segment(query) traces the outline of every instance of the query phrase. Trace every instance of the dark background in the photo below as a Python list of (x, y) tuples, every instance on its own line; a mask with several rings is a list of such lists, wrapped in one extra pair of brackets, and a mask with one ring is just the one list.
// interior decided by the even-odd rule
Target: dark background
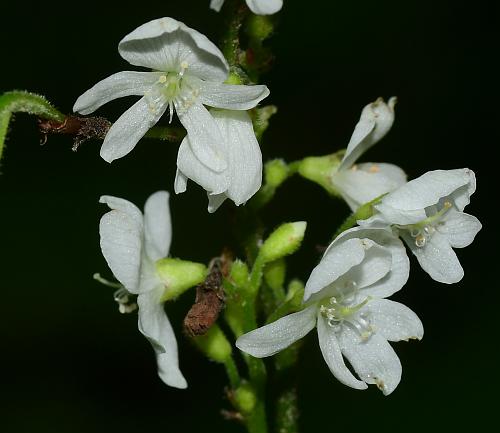
[[(277, 58), (273, 72), (263, 79), (272, 91), (269, 100), (280, 108), (262, 144), (265, 158), (280, 157), (292, 160), (345, 147), (363, 106), (381, 96), (398, 95), (396, 122), (390, 134), (362, 159), (398, 163), (414, 178), (430, 169), (468, 167), (476, 171), (479, 189), (466, 211), (479, 216), (484, 226), (473, 245), (457, 252), (466, 271), (463, 281), (450, 287), (432, 281), (412, 259), (411, 281), (396, 297), (420, 315), (426, 331), (423, 341), (395, 344), (404, 368), (402, 383), (390, 397), (385, 397), (373, 386), (363, 393), (338, 384), (324, 364), (314, 334), (309, 337), (301, 359), (299, 381), (302, 431), (419, 431), (433, 427), (450, 430), (483, 429), (493, 420), (498, 381), (498, 313), (496, 272), (498, 235), (494, 218), (498, 179), (492, 153), (498, 144), (498, 131), (493, 129), (496, 85), (493, 59), (499, 54), (494, 37), (496, 9), (488, 2), (438, 1), (285, 1), (280, 24), (272, 42)], [(190, 386), (184, 392), (164, 386), (157, 377), (152, 349), (137, 330), (135, 315), (119, 316), (111, 290), (92, 281), (94, 271), (111, 277), (98, 246), (98, 219), (107, 210), (96, 202), (102, 193), (127, 198), (141, 206), (149, 194), (159, 189), (173, 190), (177, 145), (143, 140), (130, 155), (109, 165), (99, 158), (97, 141), (87, 143), (74, 155), (69, 138), (53, 137), (41, 148), (34, 119), (19, 114), (12, 125), (0, 177), (1, 288), (0, 431), (7, 433), (151, 432), (238, 432), (239, 426), (221, 420), (219, 409), (230, 405), (224, 400), (222, 367), (203, 360), (180, 334), (180, 322), (192, 299), (192, 292), (167, 308), (180, 339), (181, 366)], [(119, 57), (116, 47), (121, 38), (143, 22), (162, 16), (174, 17), (217, 40), (222, 17), (208, 9), (209, 0), (147, 1), (128, 4), (92, 0), (84, 2), (9, 2), (2, 4), (0, 90), (25, 89), (43, 94), (68, 113), (77, 97), (100, 79), (121, 70), (134, 69)], [(306, 279), (318, 258), (315, 245), (325, 243), (348, 212), (344, 204), (332, 200), (317, 186), (295, 177), (282, 187), (266, 218), (270, 227), (286, 220), (308, 220), (309, 226), (304, 246), (292, 260), (294, 275)], [(232, 204), (228, 203), (214, 215), (207, 215), (205, 191), (191, 183), (187, 193), (170, 199), (174, 231), (172, 255), (205, 262), (220, 251), (225, 242)], [(107, 105), (98, 112), (113, 120), (133, 102), (131, 97)]]

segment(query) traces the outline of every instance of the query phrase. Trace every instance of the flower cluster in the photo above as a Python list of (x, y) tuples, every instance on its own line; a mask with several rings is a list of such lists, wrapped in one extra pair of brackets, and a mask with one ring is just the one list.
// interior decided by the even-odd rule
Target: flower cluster
[[(475, 174), (469, 169), (431, 171), (407, 183), (405, 172), (397, 166), (385, 163), (355, 163), (361, 155), (386, 135), (393, 125), (395, 97), (386, 103), (380, 98), (364, 108), (345, 151), (340, 155), (305, 158), (298, 166), (299, 173), (323, 186), (332, 194), (342, 197), (354, 212), (369, 205), (369, 215), (360, 215), (357, 227), (345, 230), (331, 243), (306, 282), (301, 305), (293, 311), (264, 326), (239, 335), (235, 346), (254, 357), (268, 357), (288, 347), (316, 328), (321, 352), (331, 372), (340, 382), (356, 389), (366, 389), (368, 384), (375, 384), (387, 395), (394, 391), (400, 381), (402, 369), (399, 359), (389, 342), (423, 338), (423, 326), (416, 314), (406, 306), (388, 299), (405, 285), (409, 276), (410, 262), (402, 239), (414, 254), (422, 267), (434, 280), (449, 284), (458, 282), (463, 276), (463, 270), (453, 249), (468, 246), (482, 226), (476, 218), (463, 212), (475, 190)], [(262, 157), (249, 111), (270, 94), (266, 85), (238, 85), (225, 83), (229, 76), (229, 66), (221, 51), (202, 34), (171, 18), (161, 18), (142, 25), (124, 38), (118, 45), (119, 54), (132, 65), (148, 68), (147, 72), (120, 72), (102, 80), (78, 98), (73, 110), (87, 115), (113, 99), (133, 95), (142, 97), (110, 127), (101, 149), (101, 157), (109, 162), (125, 156), (167, 111), (171, 123), (175, 112), (187, 133), (179, 147), (174, 191), (184, 193), (189, 178), (208, 192), (208, 210), (213, 213), (227, 197), (237, 205), (244, 204), (262, 187)], [(144, 214), (129, 201), (105, 195), (100, 200), (112, 209), (100, 219), (101, 251), (121, 287), (116, 296), (122, 312), (131, 312), (138, 306), (139, 328), (155, 349), (160, 378), (170, 386), (185, 388), (187, 384), (179, 368), (176, 339), (163, 304), (203, 281), (207, 271), (204, 265), (168, 257), (172, 234), (167, 192), (159, 191), (146, 201)], [(264, 243), (254, 265), (264, 266), (293, 252), (300, 244), (306, 225), (301, 222), (285, 225)], [(281, 9), (282, 0), (246, 0), (253, 13), (269, 14)], [(219, 11), (223, 1), (212, 0), (211, 7)], [(249, 280), (258, 282), (259, 270)], [(358, 377), (347, 366), (346, 359)]]

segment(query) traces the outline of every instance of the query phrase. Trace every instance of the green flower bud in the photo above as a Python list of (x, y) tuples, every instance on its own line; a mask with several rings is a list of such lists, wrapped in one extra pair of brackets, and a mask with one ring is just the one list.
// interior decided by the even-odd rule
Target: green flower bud
[(251, 15), (247, 21), (246, 30), (247, 34), (252, 38), (262, 41), (268, 38), (272, 34), (274, 26), (272, 21), (269, 16), (255, 15)]
[(244, 383), (236, 389), (233, 396), (233, 401), (238, 410), (245, 414), (250, 414), (253, 410), (257, 402), (257, 398), (256, 393), (252, 386), (248, 383)]
[(159, 279), (165, 284), (166, 288), (161, 300), (162, 302), (170, 300), (177, 297), (183, 293), (188, 289), (200, 283), (205, 280), (207, 273), (207, 269), (205, 265), (198, 263), (171, 258), (165, 258), (157, 261), (156, 264), (156, 269)]
[(320, 185), (328, 191), (331, 195), (339, 196), (338, 192), (331, 182), (331, 177), (336, 172), (346, 150), (341, 150), (341, 151), (328, 155), (316, 157), (308, 157), (303, 159), (298, 166), (298, 173), (303, 177)]
[(297, 279), (294, 279), (289, 283), (287, 292), (285, 302), (289, 303), (290, 307), (292, 311), (298, 310), (302, 304), (302, 300), (304, 293), (304, 286), (303, 282)]
[(210, 359), (216, 362), (223, 363), (232, 355), (232, 349), (231, 345), (218, 325), (214, 324), (205, 335), (194, 337), (193, 340), (197, 347)]
[(225, 84), (239, 85), (243, 84), (240, 76), (234, 72), (230, 72), (229, 76), (228, 77), (225, 82)]
[(300, 222), (288, 223), (283, 224), (279, 227), (266, 239), (259, 252), (259, 256), (263, 263), (268, 263), (293, 253), (298, 249), (303, 239), (307, 223), (301, 220)]
[(287, 178), (289, 174), (289, 169), (286, 163), (281, 159), (276, 159), (271, 161), (270, 161), (265, 164), (265, 176), (266, 184), (271, 187), (276, 188), (282, 184)]
[(264, 278), (269, 287), (274, 291), (276, 291), (282, 288), (284, 284), (286, 273), (286, 263), (284, 259), (280, 259), (273, 262), (269, 263), (265, 269), (264, 274)]
[(230, 273), (230, 278), (234, 283), (238, 287), (242, 287), (248, 283), (248, 278), (249, 274), (248, 267), (245, 263), (238, 259), (233, 262)]

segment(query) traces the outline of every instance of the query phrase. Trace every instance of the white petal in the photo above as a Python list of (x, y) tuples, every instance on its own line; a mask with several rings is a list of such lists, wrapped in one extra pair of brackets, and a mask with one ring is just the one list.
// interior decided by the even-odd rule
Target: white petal
[(157, 82), (160, 74), (152, 72), (137, 72), (125, 71), (114, 74), (99, 82), (80, 96), (74, 104), (73, 111), (85, 115), (93, 112), (103, 105), (112, 100), (123, 97), (132, 95), (141, 96)]
[(164, 310), (163, 304), (159, 302), (159, 294), (156, 290), (148, 293), (139, 295), (137, 300), (139, 308), (139, 320), (138, 324), (140, 332), (150, 341), (156, 353), (158, 368), (158, 373), (160, 377), (167, 385), (178, 388), (187, 388), (187, 383), (179, 368), (177, 342), (172, 327)]
[(168, 106), (160, 102), (155, 106), (151, 106), (146, 97), (143, 97), (124, 113), (119, 118), (111, 127), (106, 136), (101, 148), (100, 155), (105, 161), (109, 162), (122, 157), (129, 153), (146, 133), (149, 129), (155, 125), (163, 114)]
[(377, 333), (372, 334), (367, 340), (362, 340), (358, 333), (352, 329), (349, 325), (344, 325), (339, 336), (339, 340), (342, 352), (362, 380), (370, 384), (375, 384), (387, 395), (394, 391), (400, 381), (402, 372), (402, 367), (399, 358), (385, 338)]
[(353, 388), (362, 390), (367, 388), (366, 383), (355, 378), (348, 368), (346, 366), (344, 362), (339, 343), (334, 330), (326, 324), (326, 319), (318, 315), (317, 326), (318, 337), (321, 351), (323, 355), (324, 359), (333, 375), (342, 383)]
[(338, 190), (353, 212), (357, 210), (361, 205), (371, 201), (378, 197), (389, 192), (393, 191), (406, 183), (406, 175), (402, 169), (395, 165), (383, 163), (365, 163), (358, 164), (349, 169), (338, 171), (331, 177), (332, 183)]
[(337, 238), (336, 242), (354, 238), (370, 238), (378, 244), (390, 251), (392, 257), (391, 270), (386, 276), (363, 290), (363, 295), (369, 295), (376, 298), (384, 298), (390, 296), (401, 289), (406, 283), (409, 277), (410, 265), (406, 250), (403, 244), (395, 234), (390, 230), (379, 228), (373, 228), (355, 227), (344, 232)]
[(443, 235), (436, 231), (426, 243), (425, 246), (420, 248), (415, 245), (415, 240), (405, 231), (402, 236), (418, 260), (423, 270), (427, 272), (433, 279), (439, 282), (450, 284), (458, 282), (463, 278), (464, 272), (456, 255), (449, 243), (448, 239)]
[[(228, 168), (228, 164), (226, 158), (222, 149), (223, 137), (214, 119), (207, 110), (201, 103), (197, 102), (186, 110), (177, 110), (178, 115), (181, 122), (186, 129), (191, 149), (199, 161), (209, 169), (216, 172), (221, 172)], [(189, 175), (181, 169), (189, 178)]]
[(320, 292), (329, 285), (340, 277), (347, 273), (351, 268), (361, 263), (365, 256), (365, 247), (360, 239), (350, 239), (338, 245), (334, 243), (328, 248), (320, 262), (313, 270), (306, 284), (303, 302), (308, 301), (311, 296)]
[(179, 149), (177, 159), (177, 166), (180, 174), (176, 175), (176, 192), (185, 190), (185, 185), (184, 180), (180, 177), (181, 175), (192, 180), (204, 188), (208, 192), (216, 194), (223, 193), (228, 189), (230, 181), (228, 170), (217, 172), (209, 168), (198, 159), (193, 151), (189, 135), (183, 139)]
[(317, 306), (313, 305), (303, 310), (286, 316), (274, 322), (252, 331), (238, 338), (235, 345), (241, 350), (255, 357), (261, 358), (271, 356), (286, 348), (304, 336), (314, 328), (316, 324), (316, 318)]
[(214, 213), (222, 204), (228, 197), (227, 197), (226, 193), (216, 194), (210, 194), (209, 192), (208, 197), (209, 202), (208, 205), (208, 212), (210, 213)]
[(414, 339), (422, 339), (424, 331), (422, 323), (418, 317), (411, 309), (400, 303), (384, 299), (373, 299), (367, 303), (365, 308), (369, 313), (370, 322), (376, 332), (389, 341), (396, 341)]
[(374, 102), (369, 104), (363, 108), (360, 119), (355, 128), (348, 145), (343, 159), (338, 170), (343, 170), (352, 166), (359, 157), (382, 138), (390, 129), (394, 121), (394, 106), (396, 102), (396, 98), (392, 96), (386, 104), (381, 97)]
[(283, 4), (283, 0), (246, 0), (248, 6), (253, 13), (260, 15), (268, 15), (273, 14), (277, 12), (281, 9)]
[(204, 104), (212, 107), (233, 110), (248, 110), (254, 108), (258, 103), (269, 95), (269, 89), (264, 85), (234, 85), (211, 82), (204, 82), (201, 87), (200, 96), (200, 101)]
[(247, 112), (243, 111), (213, 110), (211, 112), (224, 138), (223, 147), (229, 163), (229, 169), (228, 167), (230, 182), (226, 194), (236, 205), (243, 204), (253, 196), (260, 188), (262, 181), (262, 154), (254, 132), (252, 122)]
[(101, 203), (107, 203), (113, 210), (107, 213), (101, 218), (99, 227), (100, 235), (100, 244), (102, 252), (107, 262), (115, 277), (124, 285), (126, 289), (133, 293), (137, 293), (139, 289), (143, 231), (142, 216), (139, 210), (131, 203), (125, 200), (108, 196), (103, 196), (100, 200)]
[(416, 179), (412, 180), (386, 196), (374, 207), (380, 212), (393, 224), (413, 224), (421, 220), (426, 218), (424, 208), (437, 204), (441, 198), (448, 197), (458, 193), (456, 197), (458, 201), (455, 202), (460, 211), (468, 203), (470, 194), (469, 192), (473, 183), (474, 176), (472, 171), (468, 169), (458, 169), (454, 170), (437, 170), (428, 172)]
[(218, 12), (219, 12), (222, 7), (224, 0), (211, 0), (210, 4), (210, 8)]
[(195, 30), (188, 27), (184, 24), (171, 18), (166, 17), (151, 21), (140, 26), (121, 40), (118, 48), (121, 56), (130, 63), (137, 66), (141, 66), (164, 72), (180, 72), (182, 63), (187, 65), (189, 74), (205, 80), (223, 82), (228, 74), (229, 68), (223, 55), (217, 47), (205, 36)]
[(150, 196), (146, 202), (145, 206), (144, 219), (145, 247), (147, 255), (152, 261), (156, 261), (167, 256), (169, 251), (171, 241), (172, 233), (171, 219), (169, 207), (169, 194), (165, 191), (158, 191)]
[(482, 226), (478, 219), (471, 215), (461, 212), (459, 212), (454, 209), (450, 209), (445, 216), (436, 227), (437, 230), (445, 236), (452, 247), (457, 248), (462, 248), (470, 245), (473, 241), (476, 235), (481, 230)]
[[(178, 169), (176, 171), (176, 176), (174, 182), (174, 190), (176, 194), (179, 194), (185, 192), (187, 188), (187, 182), (188, 178)], [(182, 142), (181, 145), (182, 147)]]
[(356, 282), (358, 289), (363, 289), (369, 290), (370, 286), (376, 283), (388, 275), (391, 269), (392, 261), (392, 257), (391, 253), (387, 248), (380, 246), (369, 239), (360, 239), (365, 245), (366, 252), (363, 261), (358, 265), (349, 270), (349, 272), (345, 274), (345, 278)]

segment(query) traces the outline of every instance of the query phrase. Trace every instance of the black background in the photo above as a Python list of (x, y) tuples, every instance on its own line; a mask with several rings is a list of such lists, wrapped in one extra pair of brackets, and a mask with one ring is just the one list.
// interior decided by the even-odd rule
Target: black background
[[(496, 348), (499, 334), (497, 293), (498, 238), (495, 220), (498, 182), (494, 151), (498, 145), (495, 107), (496, 77), (494, 58), (499, 55), (493, 32), (497, 23), (493, 2), (432, 1), (286, 1), (277, 32), (271, 41), (277, 58), (273, 72), (263, 78), (271, 90), (269, 101), (280, 107), (263, 144), (264, 158), (281, 157), (292, 160), (345, 147), (363, 106), (379, 97), (399, 96), (393, 131), (362, 159), (392, 162), (404, 167), (411, 179), (431, 169), (469, 167), (477, 173), (478, 189), (467, 211), (480, 217), (484, 227), (471, 247), (457, 251), (466, 273), (463, 281), (451, 287), (434, 282), (412, 261), (411, 281), (396, 297), (420, 315), (426, 331), (423, 341), (395, 344), (404, 367), (402, 383), (390, 397), (384, 397), (374, 386), (362, 393), (338, 384), (324, 364), (314, 335), (309, 336), (300, 363), (299, 387), (302, 431), (420, 431), (425, 428), (482, 429), (492, 421), (498, 383)], [(110, 290), (91, 280), (94, 271), (111, 276), (98, 247), (98, 220), (106, 209), (96, 202), (102, 193), (124, 197), (141, 206), (149, 194), (159, 189), (173, 190), (177, 145), (143, 140), (128, 156), (109, 165), (98, 156), (99, 142), (87, 143), (74, 155), (69, 138), (53, 137), (41, 148), (34, 119), (19, 114), (12, 125), (0, 175), (1, 296), (0, 429), (4, 433), (47, 432), (237, 432), (240, 428), (221, 419), (219, 409), (230, 405), (224, 400), (222, 367), (204, 361), (180, 334), (180, 322), (193, 296), (192, 292), (167, 308), (180, 337), (181, 366), (190, 386), (184, 392), (164, 386), (157, 377), (152, 350), (137, 329), (135, 316), (119, 316)], [(25, 89), (43, 94), (68, 113), (77, 97), (97, 81), (117, 71), (134, 69), (118, 56), (117, 41), (137, 26), (159, 16), (172, 16), (217, 40), (222, 17), (208, 9), (209, 0), (146, 1), (129, 4), (90, 0), (85, 2), (10, 2), (2, 4), (0, 90)], [(282, 187), (267, 215), (269, 228), (285, 220), (308, 220), (309, 226), (302, 250), (291, 259), (293, 275), (305, 279), (317, 260), (316, 244), (324, 244), (348, 212), (344, 204), (332, 200), (317, 186), (295, 177)], [(214, 215), (207, 215), (205, 192), (191, 183), (186, 194), (170, 198), (174, 228), (172, 255), (205, 262), (224, 247), (232, 204), (227, 203)], [(133, 102), (131, 97), (107, 105), (98, 112), (113, 120)]]

